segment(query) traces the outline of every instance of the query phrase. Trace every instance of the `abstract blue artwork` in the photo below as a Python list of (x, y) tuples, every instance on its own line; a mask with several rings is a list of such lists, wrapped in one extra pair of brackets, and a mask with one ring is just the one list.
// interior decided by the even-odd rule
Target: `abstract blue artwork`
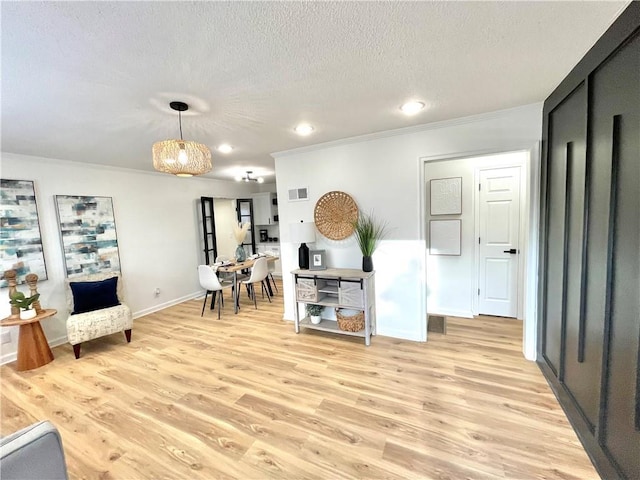
[[(3, 271), (12, 269), (17, 271), (17, 284), (25, 283), (25, 276), (30, 273), (38, 274), (39, 280), (47, 279), (47, 274), (44, 257), (33, 181), (0, 179), (0, 267)], [(0, 282), (0, 287), (7, 287), (7, 282), (2, 278)]]
[(74, 277), (94, 273), (108, 271), (120, 271), (120, 265), (116, 230), (113, 206), (111, 197), (79, 196), (73, 196), (55, 195), (67, 276)]

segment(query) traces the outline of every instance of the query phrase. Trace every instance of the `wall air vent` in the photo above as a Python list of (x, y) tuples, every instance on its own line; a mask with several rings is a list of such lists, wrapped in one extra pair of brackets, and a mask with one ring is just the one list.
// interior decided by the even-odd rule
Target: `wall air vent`
[(303, 188), (299, 188), (289, 189), (288, 192), (288, 197), (289, 201), (302, 201), (307, 200), (309, 199), (308, 194), (308, 189), (309, 188), (305, 187)]

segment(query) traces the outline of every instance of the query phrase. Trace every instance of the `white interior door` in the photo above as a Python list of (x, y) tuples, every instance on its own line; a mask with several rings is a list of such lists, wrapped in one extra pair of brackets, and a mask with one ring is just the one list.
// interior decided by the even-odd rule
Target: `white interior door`
[(520, 222), (520, 167), (511, 167), (480, 171), (479, 212), (479, 291), (478, 314), (512, 317), (517, 317), (519, 240)]

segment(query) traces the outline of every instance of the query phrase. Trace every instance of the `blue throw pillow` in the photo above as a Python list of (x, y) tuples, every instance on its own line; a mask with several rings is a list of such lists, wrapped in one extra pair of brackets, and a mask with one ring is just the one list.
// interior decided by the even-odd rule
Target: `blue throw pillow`
[(102, 281), (70, 282), (70, 287), (73, 295), (74, 305), (74, 310), (71, 314), (76, 314), (88, 312), (120, 305), (117, 295), (117, 283), (118, 277), (112, 277)]

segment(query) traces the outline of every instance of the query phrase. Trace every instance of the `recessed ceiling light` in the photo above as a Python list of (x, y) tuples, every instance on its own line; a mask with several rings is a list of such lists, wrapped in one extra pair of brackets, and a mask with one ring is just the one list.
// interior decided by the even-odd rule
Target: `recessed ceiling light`
[(312, 133), (314, 129), (312, 125), (306, 124), (300, 124), (296, 126), (294, 130), (297, 134), (302, 136), (306, 136)]
[(230, 153), (233, 149), (233, 147), (231, 145), (227, 144), (222, 144), (217, 147), (217, 150), (222, 153)]
[(425, 105), (423, 102), (413, 101), (403, 104), (400, 108), (400, 109), (404, 114), (409, 115), (414, 115), (418, 113), (423, 109), (424, 109)]

